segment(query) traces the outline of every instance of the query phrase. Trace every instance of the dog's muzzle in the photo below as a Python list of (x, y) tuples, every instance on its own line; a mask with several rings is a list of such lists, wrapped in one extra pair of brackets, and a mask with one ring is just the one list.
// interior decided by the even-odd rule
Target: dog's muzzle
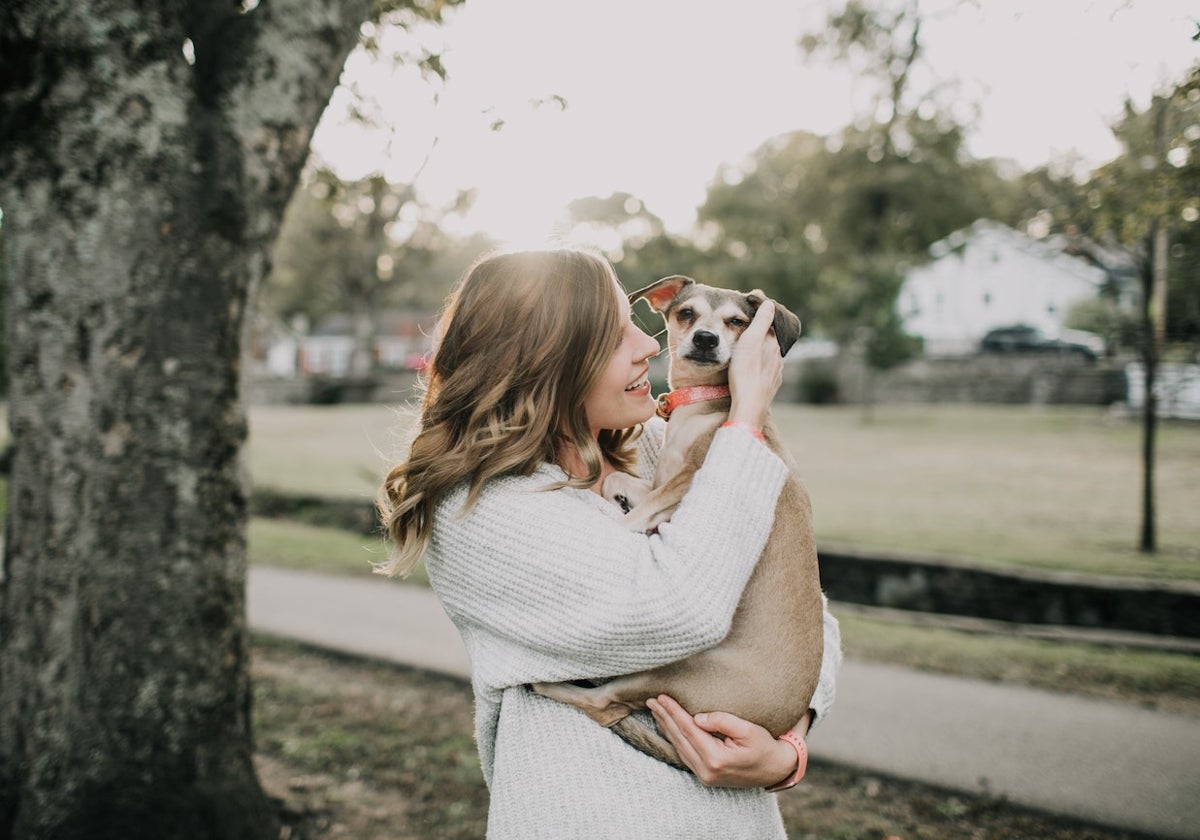
[(719, 356), (720, 344), (720, 337), (715, 333), (708, 331), (698, 331), (691, 336), (690, 342), (691, 350), (681, 357), (693, 363), (703, 365), (715, 365), (723, 362)]
[(695, 349), (701, 351), (711, 351), (718, 347), (720, 340), (719, 336), (712, 332), (708, 331), (698, 331), (692, 335), (692, 344)]

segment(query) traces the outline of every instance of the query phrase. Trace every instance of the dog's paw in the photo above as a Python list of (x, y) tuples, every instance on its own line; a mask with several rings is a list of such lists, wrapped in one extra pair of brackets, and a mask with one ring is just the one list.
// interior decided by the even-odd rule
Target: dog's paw
[(629, 513), (647, 493), (649, 489), (648, 483), (627, 474), (618, 472), (611, 475), (606, 479), (602, 487), (602, 494), (604, 498), (621, 508), (625, 513)]
[(644, 506), (632, 512), (628, 512), (624, 524), (631, 530), (652, 534), (657, 532), (660, 525), (669, 521), (672, 509), (654, 511)]

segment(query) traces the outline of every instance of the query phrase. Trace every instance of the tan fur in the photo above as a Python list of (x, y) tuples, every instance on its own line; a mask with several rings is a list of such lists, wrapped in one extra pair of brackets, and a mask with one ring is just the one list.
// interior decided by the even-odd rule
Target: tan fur
[[(790, 474), (778, 501), (775, 522), (765, 548), (745, 588), (727, 638), (717, 646), (676, 663), (590, 687), (564, 683), (534, 685), (537, 692), (574, 705), (645, 752), (674, 765), (683, 766), (670, 742), (630, 712), (644, 708), (646, 700), (665, 692), (690, 712), (725, 711), (761, 725), (777, 736), (795, 725), (807, 710), (818, 680), (823, 650), (823, 613), (810, 503), (792, 456), (781, 443), (770, 419), (762, 430), (767, 444), (789, 465)], [(700, 285), (688, 278), (673, 275), (631, 295), (631, 301), (643, 297), (666, 318), (671, 357), (670, 382), (672, 388), (727, 383), (729, 352), (764, 297), (761, 292), (743, 293)], [(666, 520), (685, 494), (718, 428), (727, 419), (729, 398), (680, 406), (671, 414), (653, 485), (619, 472), (604, 483), (605, 497), (632, 505), (626, 521), (634, 530), (650, 530)], [(775, 331), (783, 352), (797, 339), (800, 329), (797, 317), (776, 303)], [(719, 337), (718, 346), (700, 350), (693, 342), (698, 331)]]

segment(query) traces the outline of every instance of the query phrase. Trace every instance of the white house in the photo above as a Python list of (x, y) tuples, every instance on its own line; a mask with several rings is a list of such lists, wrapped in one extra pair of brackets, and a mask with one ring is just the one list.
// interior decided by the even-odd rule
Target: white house
[(903, 283), (897, 305), (907, 333), (922, 338), (927, 355), (951, 355), (975, 351), (983, 335), (992, 328), (1020, 324), (1035, 326), (1052, 337), (1061, 334), (1066, 316), (1074, 302), (1097, 297), (1107, 278), (1102, 269), (1064, 253), (1061, 247), (1039, 241), (999, 223), (982, 219), (930, 246), (931, 261), (909, 271)]

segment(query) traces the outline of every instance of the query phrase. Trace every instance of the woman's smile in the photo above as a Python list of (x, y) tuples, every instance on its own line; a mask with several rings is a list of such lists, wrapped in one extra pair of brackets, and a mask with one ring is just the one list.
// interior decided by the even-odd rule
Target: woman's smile
[(643, 374), (639, 379), (625, 388), (625, 392), (637, 396), (643, 396), (649, 393), (650, 385), (647, 375)]

